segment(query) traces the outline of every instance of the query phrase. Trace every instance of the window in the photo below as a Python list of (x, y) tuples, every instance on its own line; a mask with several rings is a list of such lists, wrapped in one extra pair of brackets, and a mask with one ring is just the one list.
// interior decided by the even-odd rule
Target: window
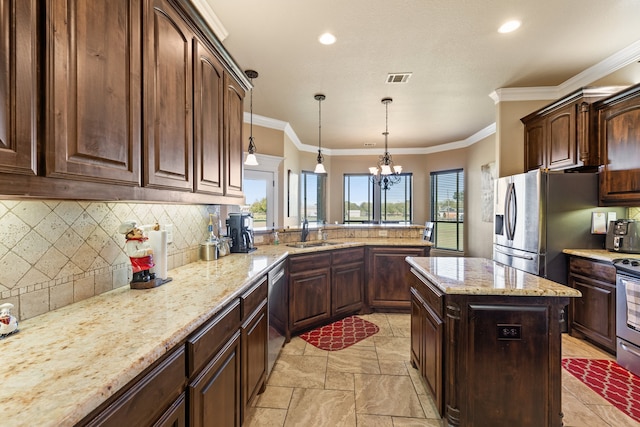
[(265, 155), (255, 153), (259, 164), (256, 166), (244, 166), (243, 189), (246, 200), (246, 206), (241, 207), (243, 211), (252, 213), (254, 221), (254, 229), (270, 229), (278, 226), (278, 186), (275, 184), (279, 181), (278, 169), (283, 158), (275, 156)]
[(463, 239), (464, 235), (464, 173), (462, 169), (458, 169), (431, 173), (431, 219), (434, 224), (434, 247), (441, 249), (445, 249), (457, 251), (464, 251)]
[(399, 176), (399, 182), (391, 186), (388, 190), (384, 190), (379, 186), (372, 182), (370, 174), (344, 174), (343, 223), (363, 223), (367, 222), (382, 223), (411, 223), (412, 219), (412, 173), (404, 173)]
[(309, 223), (323, 224), (326, 220), (326, 201), (325, 197), (326, 179), (326, 174), (316, 174), (311, 172), (301, 171), (300, 191), (301, 195), (301, 219), (304, 220), (306, 218)]

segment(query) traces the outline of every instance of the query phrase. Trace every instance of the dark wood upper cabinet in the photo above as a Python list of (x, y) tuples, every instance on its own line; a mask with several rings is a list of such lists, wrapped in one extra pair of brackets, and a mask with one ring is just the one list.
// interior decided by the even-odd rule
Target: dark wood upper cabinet
[(603, 156), (603, 163), (599, 179), (599, 186), (600, 206), (637, 206), (640, 201), (640, 168), (638, 159), (640, 159), (640, 84), (604, 100), (596, 104), (598, 136)]
[(145, 20), (146, 24), (145, 83), (145, 134), (144, 148), (145, 164), (144, 185), (149, 187), (176, 190), (193, 190), (192, 109), (192, 42), (194, 35), (184, 20), (167, 0), (153, 0), (153, 7), (147, 11)]
[(223, 181), (224, 177), (223, 124), (224, 72), (222, 65), (211, 50), (197, 38), (194, 41), (194, 138), (195, 160), (195, 191), (202, 193), (208, 193), (218, 195), (224, 195)]
[(224, 120), (225, 124), (225, 140), (226, 170), (225, 195), (232, 196), (242, 196), (243, 162), (242, 138), (243, 108), (243, 101), (245, 93), (241, 86), (227, 74), (225, 80), (226, 80), (225, 109), (224, 108), (225, 116)]
[(46, 153), (46, 176), (134, 185), (140, 185), (141, 110), (141, 0), (90, 1), (48, 0), (47, 5), (46, 54), (47, 58)]
[(0, 171), (5, 172), (32, 175), (37, 174), (37, 79), (37, 15), (36, 0), (0, 0)]
[(583, 88), (572, 93), (549, 105), (532, 113), (520, 119), (525, 126), (524, 135), (525, 171), (540, 169), (562, 170), (567, 169), (576, 169), (588, 167), (595, 168), (601, 164), (601, 160), (597, 140), (594, 134), (594, 117), (592, 103), (620, 89), (616, 87), (606, 87), (604, 88)]

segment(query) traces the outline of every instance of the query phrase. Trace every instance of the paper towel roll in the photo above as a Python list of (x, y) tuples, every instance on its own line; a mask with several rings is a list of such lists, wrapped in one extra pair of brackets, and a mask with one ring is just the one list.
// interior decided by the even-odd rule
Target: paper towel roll
[(156, 277), (159, 278), (166, 279), (168, 274), (167, 271), (168, 258), (167, 249), (167, 232), (163, 230), (158, 231), (150, 230), (148, 233), (149, 243), (153, 251), (153, 259), (156, 266), (149, 271), (155, 273)]

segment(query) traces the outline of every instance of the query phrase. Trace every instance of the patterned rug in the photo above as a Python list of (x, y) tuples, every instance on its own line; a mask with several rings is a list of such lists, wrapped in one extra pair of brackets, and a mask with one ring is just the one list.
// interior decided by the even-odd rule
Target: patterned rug
[(320, 349), (330, 351), (337, 351), (348, 347), (364, 339), (377, 333), (379, 330), (378, 326), (357, 316), (351, 316), (346, 318), (310, 331), (300, 335), (302, 339)]
[(640, 422), (640, 378), (632, 373), (621, 367), (615, 361), (609, 360), (570, 358), (562, 359), (562, 364), (565, 369), (586, 385), (604, 398), (614, 406), (635, 420)]

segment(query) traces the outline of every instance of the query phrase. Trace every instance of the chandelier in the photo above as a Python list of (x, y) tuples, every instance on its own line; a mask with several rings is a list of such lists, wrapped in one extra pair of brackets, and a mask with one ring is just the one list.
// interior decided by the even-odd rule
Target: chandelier
[(385, 105), (386, 117), (385, 132), (383, 133), (385, 140), (385, 150), (384, 154), (380, 156), (376, 166), (368, 168), (371, 174), (370, 179), (372, 183), (379, 185), (384, 190), (388, 190), (394, 184), (399, 183), (401, 179), (400, 175), (402, 171), (402, 166), (394, 165), (391, 155), (388, 150), (388, 104), (392, 103), (392, 98), (388, 97), (382, 99), (381, 102)]
[(253, 166), (257, 166), (258, 162), (255, 154), (256, 148), (252, 132), (253, 130), (253, 110), (252, 106), (253, 90), (253, 79), (258, 77), (258, 72), (254, 70), (246, 70), (245, 73), (248, 78), (249, 76), (252, 86), (250, 92), (250, 135), (249, 140), (248, 153), (244, 163), (246, 165)]

